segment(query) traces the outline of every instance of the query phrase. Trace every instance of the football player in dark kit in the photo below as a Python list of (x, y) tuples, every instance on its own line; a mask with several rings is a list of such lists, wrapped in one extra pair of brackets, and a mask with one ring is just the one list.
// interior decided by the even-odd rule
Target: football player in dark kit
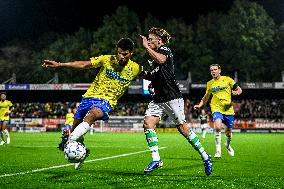
[(201, 109), (201, 112), (199, 116), (200, 123), (200, 127), (202, 131), (202, 138), (205, 138), (206, 136), (207, 128), (209, 128), (208, 120), (208, 116), (205, 110), (206, 109)]
[(145, 173), (150, 172), (162, 166), (163, 165), (158, 150), (158, 138), (155, 129), (156, 125), (158, 124), (163, 113), (167, 114), (174, 122), (178, 130), (188, 141), (201, 156), (204, 164), (206, 176), (209, 176), (212, 172), (212, 165), (210, 155), (206, 153), (198, 137), (188, 126), (185, 119), (184, 108), (184, 100), (177, 84), (174, 72), (173, 55), (170, 49), (166, 46), (169, 42), (170, 36), (167, 31), (161, 28), (156, 28), (154, 27), (150, 29), (147, 37), (141, 35), (143, 46), (151, 58), (149, 62), (152, 70), (148, 72), (144, 71), (144, 78), (150, 80), (156, 93), (153, 96), (153, 101), (150, 102), (145, 113), (144, 122), (144, 132), (146, 136), (146, 140), (152, 156), (152, 160), (148, 166), (144, 170)]

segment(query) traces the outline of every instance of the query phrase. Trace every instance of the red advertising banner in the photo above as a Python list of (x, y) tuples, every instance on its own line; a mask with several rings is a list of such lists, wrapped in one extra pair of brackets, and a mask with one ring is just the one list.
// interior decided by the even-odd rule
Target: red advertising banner
[(61, 119), (47, 118), (43, 118), (42, 121), (42, 125), (57, 125), (64, 124), (65, 123), (65, 119)]

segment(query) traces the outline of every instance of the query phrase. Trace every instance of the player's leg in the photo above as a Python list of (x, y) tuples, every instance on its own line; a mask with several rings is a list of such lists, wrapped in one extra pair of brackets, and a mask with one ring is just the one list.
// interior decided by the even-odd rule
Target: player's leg
[[(62, 151), (63, 151), (65, 147), (70, 135), (70, 130), (68, 133), (66, 129), (65, 128), (62, 132), (61, 142), (59, 144), (57, 148)], [(83, 121), (76, 119), (74, 119), (73, 125), (71, 129), (74, 128), (75, 128)]]
[(65, 127), (67, 135), (70, 135), (72, 126), (68, 124), (67, 123)]
[(216, 152), (214, 156), (216, 158), (221, 158), (221, 135), (222, 125), (223, 115), (219, 112), (214, 112), (212, 116), (213, 116), (214, 125), (215, 129), (215, 138)]
[(212, 167), (211, 156), (206, 152), (201, 143), (197, 135), (190, 129), (188, 127), (186, 123), (184, 123), (177, 126), (177, 127), (179, 131), (188, 141), (193, 147), (201, 156), (201, 157), (203, 160), (205, 168), (205, 172), (207, 176), (211, 175), (212, 171)]
[(3, 121), (0, 121), (0, 142), (1, 140), (0, 145), (4, 145), (5, 143), (3, 132)]
[(78, 140), (81, 136), (85, 135), (90, 129), (90, 126), (93, 122), (102, 118), (103, 114), (102, 110), (99, 108), (95, 107), (91, 109), (90, 109), (85, 117), (84, 116), (83, 122), (80, 123), (74, 130), (70, 135), (70, 142)]
[[(94, 121), (103, 117), (108, 119), (108, 115), (107, 113), (112, 110), (110, 105), (109, 105), (107, 101), (102, 100), (94, 98), (83, 98), (78, 107), (74, 116), (74, 120), (69, 139), (70, 141), (74, 141), (78, 139), (83, 136), (83, 135), (89, 131), (91, 123)], [(104, 107), (106, 104), (109, 108)]]
[(151, 116), (145, 116), (144, 119), (144, 132), (146, 137), (146, 141), (149, 148), (151, 152), (152, 160), (152, 161), (148, 166), (148, 167), (144, 169), (144, 172), (151, 172), (153, 169), (158, 168), (162, 166), (162, 164), (159, 153), (158, 148), (158, 139), (157, 135), (155, 131), (155, 127), (159, 122), (159, 117)]
[[(90, 126), (94, 121), (99, 120), (107, 120), (109, 119), (108, 114), (111, 110), (112, 112), (112, 107), (110, 105), (107, 101), (94, 98), (86, 98), (88, 99), (83, 99), (76, 112), (74, 119), (79, 119), (77, 118), (83, 117), (83, 121), (76, 127), (74, 129), (71, 133), (69, 138), (69, 142), (76, 141), (80, 142), (84, 135), (90, 130)], [(75, 170), (80, 169), (83, 164), (85, 159), (89, 156), (90, 152), (90, 151), (87, 147), (86, 149), (87, 153), (84, 159), (77, 163), (75, 163)], [(85, 114), (84, 116), (84, 112), (86, 112)]]
[(225, 117), (224, 115), (225, 132), (226, 136), (226, 141), (225, 145), (230, 156), (234, 156), (234, 151), (232, 147), (231, 146), (232, 135), (232, 131), (234, 120), (234, 116), (230, 115), (226, 115)]
[[(90, 109), (87, 114), (84, 118), (83, 122), (80, 123), (74, 130), (70, 135), (69, 140), (70, 142), (75, 141), (81, 142), (85, 147), (85, 144), (83, 143), (84, 139), (83, 137), (90, 129), (90, 125), (96, 120), (97, 120), (101, 119), (103, 115), (103, 111), (99, 108), (95, 108), (97, 107)], [(90, 151), (86, 146), (86, 155), (84, 159), (83, 159), (79, 162), (74, 164), (76, 170), (80, 169), (81, 168), (83, 164), (85, 159), (89, 156), (90, 152)]]
[(202, 138), (205, 138), (206, 136), (207, 129), (206, 131), (207, 127), (207, 124), (203, 124), (201, 125), (202, 133)]
[(177, 128), (181, 135), (182, 134), (194, 148), (201, 156), (203, 160), (206, 159), (208, 159), (208, 156), (203, 147), (198, 137), (195, 133), (195, 132), (190, 129), (185, 122), (181, 124), (179, 124), (178, 123)]
[(161, 161), (158, 149), (158, 138), (156, 133), (155, 130), (156, 125), (158, 124), (161, 118), (162, 112), (162, 111), (158, 105), (153, 102), (150, 102), (144, 116), (144, 122), (143, 126), (144, 128), (144, 132), (146, 139), (147, 144), (151, 152), (152, 160), (148, 166), (144, 169), (144, 172), (150, 172), (157, 168), (161, 167), (163, 164), (163, 162)]
[(4, 120), (2, 124), (2, 127), (3, 133), (7, 138), (6, 143), (9, 144), (10, 144), (10, 137), (8, 129), (8, 123), (9, 121), (8, 120)]
[(190, 129), (186, 123), (184, 112), (184, 103), (183, 99), (175, 99), (163, 104), (162, 107), (169, 117), (174, 121), (177, 126), (178, 131), (182, 134), (198, 153), (200, 154), (203, 161), (204, 162), (205, 170), (206, 175), (209, 176), (212, 172), (212, 165), (211, 161), (210, 156), (205, 150), (202, 145), (197, 135)]
[(74, 118), (73, 124), (70, 130), (70, 135), (74, 130), (82, 121), (82, 120), (77, 119), (79, 118)]

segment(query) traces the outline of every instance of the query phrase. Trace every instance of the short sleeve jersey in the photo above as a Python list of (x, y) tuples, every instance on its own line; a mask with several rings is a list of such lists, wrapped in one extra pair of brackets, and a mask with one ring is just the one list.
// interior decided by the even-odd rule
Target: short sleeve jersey
[(231, 94), (233, 86), (235, 83), (233, 79), (227, 76), (222, 76), (217, 80), (213, 79), (207, 82), (206, 93), (212, 94), (212, 98), (210, 103), (211, 111), (212, 113), (217, 112), (219, 112), (225, 115), (234, 115), (234, 112), (231, 99)]
[(74, 114), (72, 113), (67, 113), (66, 116), (65, 120), (65, 124), (72, 125), (74, 120)]
[(143, 69), (143, 67), (137, 63), (131, 60), (129, 60), (127, 64), (123, 66), (120, 65), (117, 60), (115, 55), (103, 55), (98, 57), (92, 57), (90, 60), (93, 68), (100, 68), (99, 72), (96, 76), (95, 80), (92, 83), (90, 87), (83, 96), (84, 98), (92, 97), (102, 99), (108, 101), (112, 107), (112, 108), (116, 108), (117, 101), (124, 93), (128, 89), (130, 82), (140, 74)]
[(12, 102), (8, 100), (3, 100), (5, 101), (0, 101), (0, 121), (9, 120), (10, 116), (9, 118), (9, 114), (5, 115), (9, 110), (11, 106), (12, 107), (13, 106)]
[(200, 114), (199, 119), (200, 117), (200, 123), (202, 124), (206, 124), (207, 122), (208, 116), (205, 114), (206, 115)]
[(155, 95), (153, 97), (154, 102), (159, 103), (163, 102), (167, 102), (174, 99), (182, 98), (182, 95), (180, 91), (175, 77), (173, 59), (173, 55), (171, 51), (168, 47), (164, 46), (161, 46), (158, 50), (157, 52), (162, 54), (166, 56), (166, 62), (162, 64), (158, 64), (158, 63), (154, 61), (152, 62), (151, 75), (151, 79), (153, 87), (155, 91)]

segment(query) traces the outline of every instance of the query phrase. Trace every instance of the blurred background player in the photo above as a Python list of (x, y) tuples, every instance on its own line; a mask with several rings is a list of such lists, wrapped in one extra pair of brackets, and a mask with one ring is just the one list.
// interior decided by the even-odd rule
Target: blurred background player
[(200, 125), (202, 132), (202, 138), (205, 138), (206, 136), (207, 128), (209, 128), (209, 123), (208, 125), (209, 118), (205, 110), (206, 109), (201, 109), (201, 112), (199, 116), (200, 121)]
[(65, 126), (66, 134), (69, 135), (70, 133), (70, 131), (72, 127), (74, 120), (74, 112), (75, 114), (74, 110), (73, 113), (71, 108), (68, 108), (68, 111), (65, 117)]
[(159, 122), (163, 113), (166, 113), (174, 122), (178, 130), (188, 141), (201, 156), (204, 164), (206, 176), (209, 176), (212, 172), (212, 164), (209, 156), (206, 152), (201, 144), (197, 135), (190, 129), (186, 123), (184, 111), (184, 102), (182, 94), (180, 91), (175, 78), (174, 69), (173, 55), (170, 49), (165, 45), (169, 43), (170, 37), (167, 31), (161, 28), (156, 28), (154, 27), (149, 30), (148, 37), (140, 35), (142, 39), (143, 46), (148, 54), (152, 59), (147, 62), (151, 63), (151, 71), (145, 73), (144, 78), (151, 81), (151, 83), (155, 91), (153, 97), (153, 101), (150, 102), (144, 116), (144, 123), (143, 125), (147, 143), (152, 155), (152, 160), (148, 166), (144, 170), (145, 173), (150, 172), (162, 166), (163, 165), (158, 150), (158, 138), (155, 129), (156, 126)]
[(233, 106), (231, 98), (231, 95), (239, 95), (242, 93), (242, 89), (235, 83), (233, 79), (227, 76), (221, 76), (221, 66), (217, 64), (211, 64), (210, 67), (210, 71), (213, 78), (209, 81), (207, 83), (206, 89), (206, 93), (198, 104), (194, 106), (194, 109), (200, 109), (209, 99), (212, 94), (212, 98), (210, 104), (213, 119), (215, 128), (215, 134), (216, 152), (214, 156), (216, 158), (221, 158), (221, 135), (222, 123), (225, 125), (226, 141), (225, 145), (227, 149), (230, 156), (234, 156), (234, 151), (230, 144), (232, 137), (232, 130), (234, 123), (234, 113)]
[(149, 94), (153, 97), (155, 93), (154, 90), (152, 83), (149, 83), (148, 88)]
[(10, 119), (10, 114), (12, 110), (12, 106), (13, 106), (12, 102), (8, 100), (6, 100), (6, 94), (5, 92), (1, 92), (0, 95), (0, 139), (1, 141), (0, 145), (4, 145), (5, 143), (5, 142), (4, 138), (3, 133), (7, 138), (6, 144), (10, 144), (10, 137), (7, 126)]
[(67, 141), (71, 131), (74, 120), (74, 115), (76, 112), (76, 108), (72, 110), (71, 108), (68, 108), (67, 113), (65, 116), (65, 121), (64, 128), (62, 128), (62, 141), (59, 143), (58, 148), (59, 149), (63, 151), (65, 146), (65, 141)]
[[(127, 90), (132, 80), (134, 80), (142, 71), (143, 67), (130, 59), (132, 57), (134, 50), (134, 42), (129, 38), (122, 38), (117, 42), (115, 55), (102, 55), (98, 57), (93, 57), (86, 61), (77, 61), (64, 63), (48, 60), (44, 60), (43, 67), (46, 68), (68, 68), (79, 69), (100, 68), (99, 72), (96, 76), (95, 79), (85, 94), (84, 94), (75, 114), (73, 126), (69, 137), (69, 141), (78, 141), (82, 143), (83, 137), (90, 129), (91, 124), (98, 120), (109, 120), (109, 113), (117, 106), (117, 101)], [(79, 169), (82, 165), (85, 159), (80, 162), (75, 164), (75, 169)], [(87, 149), (87, 154), (89, 154), (89, 149)]]

